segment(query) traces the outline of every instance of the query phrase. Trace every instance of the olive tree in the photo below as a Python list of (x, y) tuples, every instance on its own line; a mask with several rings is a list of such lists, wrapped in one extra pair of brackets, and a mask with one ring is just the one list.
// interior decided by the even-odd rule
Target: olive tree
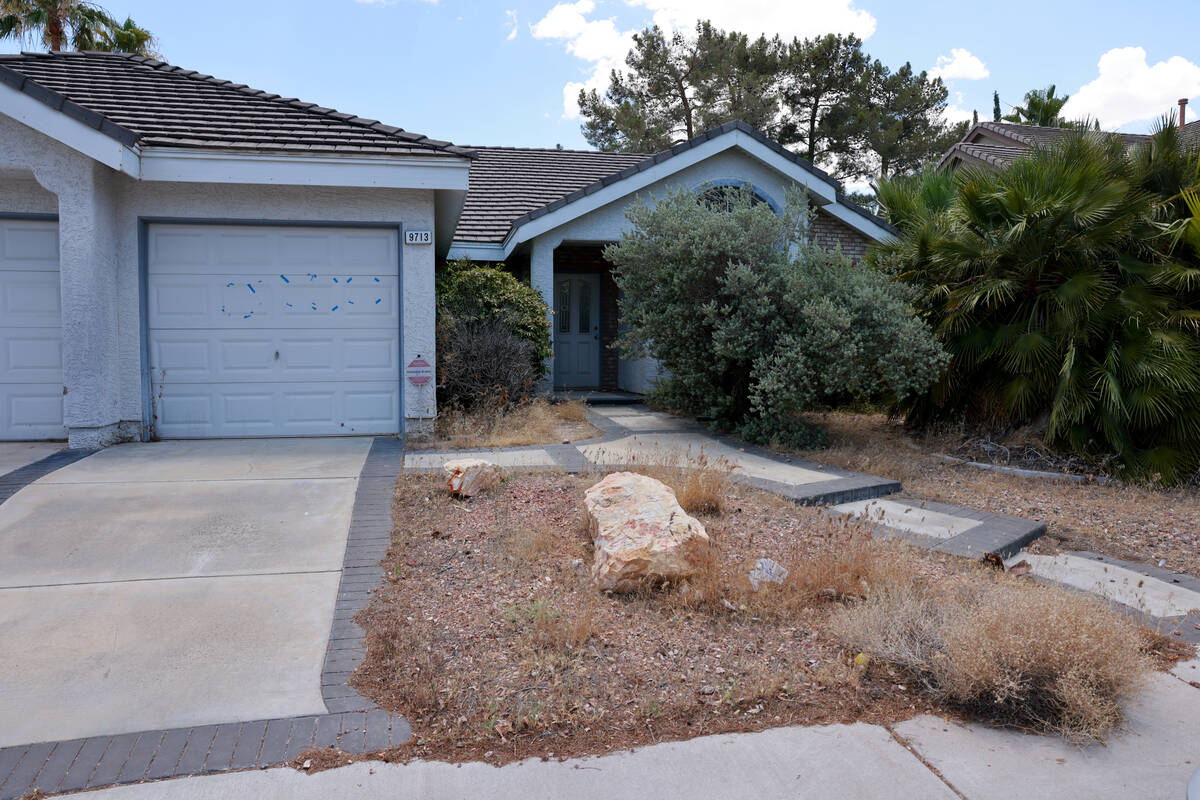
[(655, 390), (655, 401), (709, 420), (719, 429), (739, 431), (751, 440), (806, 447), (820, 442), (820, 434), (805, 423), (802, 413), (842, 402), (893, 401), (924, 392), (940, 375), (947, 358), (926, 325), (910, 311), (910, 290), (872, 268), (809, 243), (809, 209), (797, 195), (779, 215), (747, 190), (723, 191), (720, 202), (711, 202), (712, 193), (674, 192), (653, 202), (636, 202), (627, 212), (631, 230), (605, 251), (621, 293), (619, 310), (627, 327), (617, 344), (627, 357), (651, 355), (670, 373)]

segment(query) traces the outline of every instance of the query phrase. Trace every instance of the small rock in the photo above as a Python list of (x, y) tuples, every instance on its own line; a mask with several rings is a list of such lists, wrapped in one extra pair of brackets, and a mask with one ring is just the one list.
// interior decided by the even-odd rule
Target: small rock
[(748, 578), (754, 590), (758, 591), (762, 582), (777, 583), (782, 583), (788, 576), (789, 570), (774, 560), (765, 557), (759, 559), (749, 573)]
[(706, 695), (712, 695), (716, 693), (716, 688), (711, 685), (704, 685), (699, 690), (701, 694)]
[(482, 459), (474, 458), (465, 458), (448, 461), (443, 465), (448, 477), (446, 485), (451, 493), (464, 497), (473, 497), (498, 485), (508, 476), (504, 468)]

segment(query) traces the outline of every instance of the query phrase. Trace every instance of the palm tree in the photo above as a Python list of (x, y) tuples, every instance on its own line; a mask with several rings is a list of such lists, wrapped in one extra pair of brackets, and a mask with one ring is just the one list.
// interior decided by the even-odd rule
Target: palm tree
[(138, 26), (128, 17), (122, 24), (102, 7), (85, 0), (0, 0), (0, 39), (10, 38), (29, 43), (38, 41), (52, 51), (60, 51), (69, 43), (75, 50), (95, 50), (153, 55), (154, 40), (150, 32)]
[(874, 257), (918, 289), (917, 304), (951, 355), (951, 365), (933, 392), (908, 408), (911, 423), (924, 424), (946, 419), (963, 419), (994, 428), (1037, 424), (1050, 446), (1095, 460), (1114, 457), (1116, 467), (1127, 474), (1173, 481), (1185, 480), (1200, 464), (1200, 255), (1178, 232), (1187, 194), (1171, 199), (1195, 168), (1195, 154), (1180, 154), (1173, 125), (1155, 135), (1150, 147), (1128, 155), (1121, 139), (1081, 131), (995, 171), (970, 168), (880, 183), (879, 198), (902, 236), (878, 249)]
[(1004, 121), (1044, 127), (1071, 127), (1073, 125), (1060, 116), (1061, 111), (1069, 99), (1070, 95), (1056, 96), (1056, 85), (1052, 84), (1043, 90), (1037, 89), (1028, 91), (1024, 97), (1025, 106), (1015, 106), (1010, 114), (1003, 117)]

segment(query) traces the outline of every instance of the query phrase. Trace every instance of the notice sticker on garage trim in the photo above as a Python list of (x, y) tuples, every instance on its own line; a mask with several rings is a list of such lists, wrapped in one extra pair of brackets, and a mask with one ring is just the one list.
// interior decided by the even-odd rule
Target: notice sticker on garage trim
[(406, 376), (409, 382), (417, 386), (421, 386), (430, 382), (433, 377), (433, 368), (428, 362), (418, 356), (406, 366), (405, 371)]

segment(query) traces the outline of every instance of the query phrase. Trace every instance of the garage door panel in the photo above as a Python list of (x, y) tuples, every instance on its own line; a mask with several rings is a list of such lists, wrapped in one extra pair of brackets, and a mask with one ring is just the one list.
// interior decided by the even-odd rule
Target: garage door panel
[(330, 322), (340, 328), (376, 328), (388, 326), (398, 329), (399, 318), (397, 280), (393, 277), (342, 278), (312, 279), (306, 272), (287, 275), (221, 273), (201, 276), (156, 275), (149, 294), (149, 320), (152, 328), (192, 329), (245, 329), (278, 327), (311, 328), (315, 322), (334, 314), (338, 319)]
[(31, 220), (0, 220), (0, 271), (10, 270), (52, 272), (57, 274), (59, 270), (57, 223)]
[(148, 233), (148, 257), (156, 274), (203, 274), (244, 273), (250, 267), (271, 275), (314, 274), (317, 278), (395, 276), (398, 264), (398, 237), (394, 229), (354, 229), (246, 226), (156, 225), (150, 227)]
[(23, 271), (6, 271), (0, 274), (0, 323), (7, 327), (45, 327), (59, 330), (61, 317), (61, 292), (58, 272), (21, 270)]
[(3, 434), (0, 439), (23, 440), (55, 439), (66, 437), (62, 419), (62, 385), (5, 383), (0, 385), (0, 430)]
[(357, 331), (303, 332), (288, 329), (275, 331), (221, 332), (204, 330), (154, 331), (151, 338), (151, 362), (155, 381), (175, 384), (254, 381), (308, 381), (399, 380), (398, 343), (395, 335)]
[(51, 329), (0, 329), (0, 374), (5, 374), (5, 382), (20, 383), (52, 383), (60, 386), (63, 372), (61, 334)]
[(0, 218), (0, 440), (58, 439), (67, 436), (62, 419), (62, 362), (61, 295), (58, 262), (58, 231), (57, 222), (25, 219), (13, 220)]
[(384, 434), (396, 432), (399, 409), (399, 384), (390, 382), (323, 383), (277, 383), (270, 386), (239, 384), (208, 384), (203, 387), (165, 384), (156, 403), (158, 414), (156, 426), (161, 437), (176, 438), (353, 434)]
[[(171, 259), (162, 263), (150, 258), (150, 364), (159, 435), (170, 437), (305, 435), (396, 432), (400, 430), (399, 285), (396, 262), (398, 236), (394, 230), (215, 226), (194, 226), (203, 260), (171, 251)], [(174, 244), (175, 226), (150, 226), (150, 238)]]

